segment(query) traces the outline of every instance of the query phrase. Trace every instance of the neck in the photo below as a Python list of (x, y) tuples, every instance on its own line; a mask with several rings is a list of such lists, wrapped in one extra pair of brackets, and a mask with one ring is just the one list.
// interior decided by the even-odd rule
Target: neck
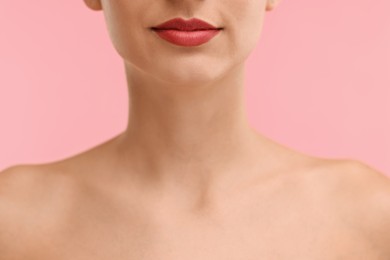
[(198, 85), (194, 84), (180, 85), (161, 81), (134, 68), (127, 65), (126, 70), (129, 89), (129, 116), (127, 129), (123, 134), (120, 141), (121, 157), (124, 164), (129, 163), (139, 171), (152, 173), (154, 180), (165, 184), (183, 181), (192, 185), (210, 183), (216, 176), (230, 172), (242, 173), (245, 167), (250, 167), (258, 156), (259, 136), (249, 125), (246, 115), (244, 100), (244, 70), (243, 66), (238, 67), (219, 79), (207, 84)]

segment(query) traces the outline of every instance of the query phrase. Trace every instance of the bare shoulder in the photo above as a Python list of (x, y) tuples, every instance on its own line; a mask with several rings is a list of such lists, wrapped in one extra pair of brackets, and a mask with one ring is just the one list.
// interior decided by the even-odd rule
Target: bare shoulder
[(344, 224), (351, 227), (356, 234), (366, 238), (373, 248), (390, 259), (390, 177), (381, 172), (369, 165), (363, 162), (355, 160), (329, 160), (318, 167), (314, 175), (316, 180), (312, 182), (321, 193), (325, 195), (333, 205), (332, 208), (340, 212), (343, 219)]
[(61, 173), (53, 171), (48, 171), (46, 165), (42, 165), (34, 164), (29, 165), (18, 165), (12, 166), (0, 172), (0, 202), (5, 202), (6, 199), (33, 199), (33, 193), (38, 194), (43, 191), (44, 187), (48, 188), (50, 183), (56, 178), (61, 177)]
[(33, 252), (37, 239), (37, 234), (41, 234), (48, 233), (54, 226), (59, 212), (69, 192), (67, 188), (66, 180), (60, 172), (50, 172), (45, 166), (39, 165), (17, 165), (8, 168), (0, 172), (0, 246), (4, 259), (32, 259), (28, 257), (25, 257), (23, 252)]
[(327, 184), (331, 192), (337, 196), (342, 195), (354, 200), (356, 204), (369, 202), (369, 205), (374, 206), (378, 206), (389, 207), (390, 211), (390, 176), (388, 176), (369, 165), (363, 162), (355, 160), (331, 160), (318, 167), (319, 176), (318, 181), (321, 183)]
[[(313, 179), (319, 177), (318, 180), (323, 183), (327, 183), (329, 188), (334, 188), (334, 192), (340, 192), (354, 196), (360, 195), (368, 198), (374, 195), (378, 200), (377, 196), (385, 196), (390, 193), (390, 176), (388, 176), (369, 165), (363, 162), (355, 160), (347, 160), (341, 159), (339, 160), (325, 160), (318, 163), (313, 168), (316, 173), (312, 175)], [(380, 200), (383, 202), (388, 202), (386, 201)]]
[(72, 186), (73, 180), (65, 169), (57, 167), (52, 164), (31, 164), (27, 165), (16, 165), (8, 168), (0, 172), (0, 215), (2, 214), (1, 209), (5, 207), (14, 207), (19, 209), (17, 210), (25, 210), (29, 208), (38, 208), (45, 205), (49, 205), (55, 201), (55, 199), (60, 197)]
[(51, 194), (49, 193), (54, 189), (53, 184), (59, 175), (54, 172), (50, 173), (43, 167), (39, 165), (15, 165), (0, 172), (0, 222), (7, 218), (7, 215), (12, 220), (11, 212), (16, 215), (45, 202), (55, 193)]
[(15, 165), (4, 170), (0, 172), (0, 201), (4, 203), (7, 198), (14, 197), (23, 196), (23, 194), (28, 193), (30, 189), (35, 188), (39, 185), (41, 178), (42, 180), (43, 175), (36, 167), (29, 165)]
[[(8, 168), (0, 172), (0, 244), (2, 255), (5, 259), (21, 259), (19, 254), (23, 251), (17, 248), (19, 243), (15, 243), (15, 239), (18, 239), (24, 232), (22, 223), (26, 223), (26, 216), (29, 216), (30, 208), (33, 207), (33, 202), (38, 190), (43, 176), (36, 168), (26, 165), (17, 165)], [(26, 244), (26, 248), (28, 248), (29, 244)], [(19, 225), (19, 229), (15, 228)], [(17, 232), (14, 230), (20, 230)]]

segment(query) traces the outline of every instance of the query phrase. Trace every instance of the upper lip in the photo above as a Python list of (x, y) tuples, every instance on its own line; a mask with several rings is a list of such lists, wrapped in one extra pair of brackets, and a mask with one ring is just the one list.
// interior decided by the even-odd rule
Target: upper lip
[(155, 29), (171, 29), (185, 31), (201, 30), (214, 29), (223, 29), (212, 25), (202, 20), (196, 18), (188, 19), (190, 20), (185, 20), (182, 18), (174, 18), (156, 26), (150, 28)]

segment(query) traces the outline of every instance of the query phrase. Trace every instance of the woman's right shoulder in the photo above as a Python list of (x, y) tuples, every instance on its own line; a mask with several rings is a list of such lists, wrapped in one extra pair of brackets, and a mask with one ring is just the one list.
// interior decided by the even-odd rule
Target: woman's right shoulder
[(5, 169), (0, 172), (0, 202), (4, 202), (5, 196), (8, 196), (15, 192), (15, 188), (20, 194), (20, 191), (24, 191), (27, 188), (31, 186), (31, 185), (37, 177), (39, 175), (34, 167), (29, 165), (14, 165)]
[[(37, 241), (37, 235), (51, 229), (57, 219), (61, 219), (59, 212), (67, 212), (64, 211), (71, 200), (73, 192), (71, 184), (68, 177), (63, 170), (50, 164), (13, 165), (1, 171), (0, 172), (0, 256), (7, 255), (4, 259), (29, 259), (18, 255), (24, 252), (32, 252)], [(68, 201), (64, 200), (68, 197)]]
[(5, 219), (12, 221), (13, 217), (17, 215), (21, 216), (31, 210), (34, 211), (48, 207), (53, 206), (52, 204), (60, 201), (64, 197), (68, 196), (72, 189), (73, 179), (62, 169), (53, 164), (25, 164), (21, 165), (15, 165), (5, 169), (0, 172), (0, 224)]
[[(23, 259), (18, 256), (22, 251), (18, 248), (19, 244), (15, 242), (15, 238), (18, 239), (22, 238), (25, 234), (24, 223), (29, 223), (28, 220), (31, 216), (31, 208), (34, 207), (34, 198), (39, 191), (40, 187), (39, 183), (42, 179), (42, 172), (40, 172), (36, 166), (28, 165), (15, 165), (5, 169), (0, 172), (0, 244), (2, 255), (6, 259)], [(28, 242), (25, 248), (29, 247)], [(28, 241), (22, 241), (25, 243)]]
[(5, 169), (0, 172), (0, 224), (4, 224), (4, 222), (13, 221), (19, 216), (22, 216), (28, 214), (28, 210), (44, 202), (45, 192), (47, 195), (47, 189), (50, 183), (47, 172), (38, 165), (15, 165)]
[(6, 203), (8, 199), (15, 197), (22, 196), (25, 194), (37, 189), (40, 183), (44, 177), (44, 171), (42, 171), (38, 165), (29, 165), (25, 164), (23, 165), (14, 165), (9, 167), (5, 169), (0, 172), (0, 206), (4, 203)]
[(46, 164), (24, 164), (11, 166), (5, 169), (0, 172), (0, 209), (5, 205), (16, 205), (25, 204), (32, 205), (35, 203), (44, 203), (45, 200), (56, 195), (60, 192), (67, 189), (71, 186), (71, 184), (73, 179), (66, 169), (62, 168), (56, 163), (50, 163)]

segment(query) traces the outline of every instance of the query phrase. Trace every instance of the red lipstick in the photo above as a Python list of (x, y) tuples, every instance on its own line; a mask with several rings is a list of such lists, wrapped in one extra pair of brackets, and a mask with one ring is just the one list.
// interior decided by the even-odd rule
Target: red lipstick
[(187, 47), (196, 46), (206, 43), (219, 33), (222, 28), (218, 28), (202, 20), (195, 18), (189, 20), (185, 20), (181, 18), (176, 18), (167, 21), (161, 24), (151, 28), (154, 31), (163, 39), (174, 44)]

